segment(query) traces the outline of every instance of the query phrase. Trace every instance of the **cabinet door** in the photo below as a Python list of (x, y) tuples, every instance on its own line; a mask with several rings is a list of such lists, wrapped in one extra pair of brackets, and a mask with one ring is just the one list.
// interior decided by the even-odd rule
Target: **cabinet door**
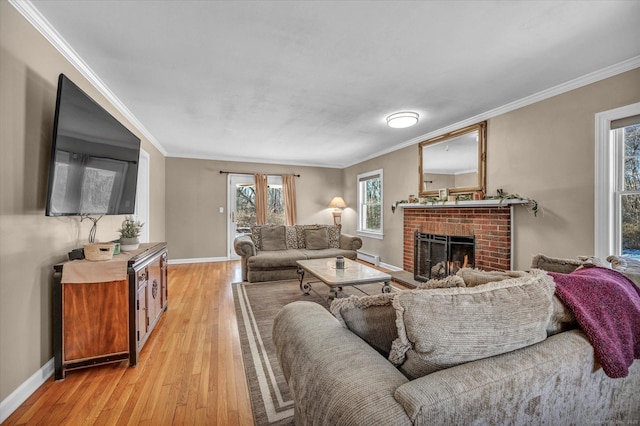
[(147, 284), (145, 280), (143, 285), (138, 288), (136, 298), (137, 298), (136, 305), (136, 311), (137, 309), (136, 317), (136, 335), (138, 348), (140, 348), (145, 340), (148, 331), (147, 312), (147, 300), (146, 296)]
[(147, 292), (148, 315), (150, 326), (151, 330), (159, 318), (162, 311), (162, 278), (161, 261), (159, 257), (147, 266), (148, 277)]
[(167, 254), (168, 253), (164, 252), (161, 257), (161, 277), (162, 299), (162, 309), (166, 309), (168, 302), (168, 275), (167, 266), (168, 268)]
[(128, 280), (111, 282), (76, 284), (62, 284), (62, 294), (63, 352), (62, 357), (65, 362), (127, 352), (129, 344), (128, 335)]

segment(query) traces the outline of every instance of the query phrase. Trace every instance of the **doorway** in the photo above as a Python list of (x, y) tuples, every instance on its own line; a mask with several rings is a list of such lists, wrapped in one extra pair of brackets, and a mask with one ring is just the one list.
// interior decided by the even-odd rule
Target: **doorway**
[[(233, 245), (235, 238), (242, 235), (249, 235), (251, 232), (251, 227), (256, 225), (255, 194), (255, 184), (253, 175), (239, 174), (228, 174), (228, 214), (227, 218), (228, 224), (228, 256), (231, 260), (240, 258), (235, 252)], [(282, 176), (268, 176), (267, 207), (267, 223), (273, 225), (281, 225), (285, 224), (284, 201), (282, 187)]]

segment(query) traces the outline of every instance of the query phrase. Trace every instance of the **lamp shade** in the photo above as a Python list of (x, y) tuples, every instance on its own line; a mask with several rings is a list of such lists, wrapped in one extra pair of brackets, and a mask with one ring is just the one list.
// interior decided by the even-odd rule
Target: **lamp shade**
[(328, 207), (339, 208), (345, 208), (348, 206), (347, 205), (343, 199), (342, 198), (342, 197), (337, 196), (332, 199), (329, 204)]

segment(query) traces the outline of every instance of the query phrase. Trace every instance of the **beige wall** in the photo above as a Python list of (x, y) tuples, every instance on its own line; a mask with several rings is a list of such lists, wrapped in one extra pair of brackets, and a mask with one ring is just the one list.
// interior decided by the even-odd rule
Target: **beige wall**
[[(90, 225), (87, 220), (81, 223), (78, 217), (52, 218), (44, 214), (53, 119), (58, 75), (64, 73), (140, 137), (139, 132), (119, 114), (80, 74), (76, 69), (33, 28), (6, 0), (0, 0), (0, 266), (0, 402), (52, 358), (52, 265), (63, 260), (70, 249), (82, 246), (87, 241)], [(151, 188), (150, 225), (150, 239), (158, 241), (165, 239), (164, 156), (143, 138), (142, 146), (150, 155)], [(98, 226), (97, 239), (104, 241), (118, 238), (117, 231), (123, 216), (103, 217)]]
[[(544, 214), (536, 218), (522, 207), (515, 208), (514, 247), (514, 268), (527, 269), (534, 254), (543, 253), (550, 256), (567, 257), (594, 254), (594, 187), (595, 113), (640, 102), (640, 68), (630, 71), (488, 120), (487, 161), (487, 192), (494, 195), (498, 188), (536, 199), (544, 210)], [(385, 200), (384, 241), (364, 237), (363, 250), (380, 255), (383, 262), (402, 267), (402, 211), (391, 214), (390, 207), (392, 203), (417, 192), (416, 174), (418, 158), (417, 145), (352, 166), (345, 170), (345, 193), (354, 200), (356, 195), (356, 174), (380, 168), (384, 168), (384, 194)], [(355, 213), (345, 217), (345, 228), (354, 231), (356, 219)]]
[[(197, 259), (227, 256), (227, 176), (219, 171), (256, 172), (271, 174), (287, 174), (294, 173), (302, 175), (296, 181), (298, 223), (303, 224), (323, 223), (328, 224), (333, 223), (332, 209), (326, 206), (334, 196), (341, 195), (343, 185), (342, 170), (338, 169), (206, 160), (167, 158), (166, 178), (167, 204), (167, 239), (171, 259)], [(225, 214), (219, 214), (219, 207), (224, 207)]]

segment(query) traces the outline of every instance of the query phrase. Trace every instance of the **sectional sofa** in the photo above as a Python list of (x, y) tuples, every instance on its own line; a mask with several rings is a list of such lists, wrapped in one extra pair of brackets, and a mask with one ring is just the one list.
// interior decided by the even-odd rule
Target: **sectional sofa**
[[(296, 425), (497, 425), (586, 425), (640, 424), (640, 329), (637, 321), (630, 337), (636, 346), (635, 358), (612, 367), (599, 347), (558, 297), (556, 286), (565, 280), (581, 279), (576, 271), (562, 274), (533, 269), (529, 272), (490, 272), (463, 270), (457, 276), (424, 284), (425, 288), (385, 295), (339, 299), (333, 302), (330, 312), (313, 302), (295, 302), (284, 307), (274, 319), (273, 336), (277, 356), (293, 397)], [(582, 274), (595, 273), (620, 281), (636, 309), (630, 316), (638, 317), (640, 291), (618, 273), (593, 266)], [(623, 311), (605, 311), (606, 321), (617, 325)], [(576, 268), (581, 262), (553, 265), (556, 271)], [(537, 266), (547, 263), (548, 257), (536, 260)]]

